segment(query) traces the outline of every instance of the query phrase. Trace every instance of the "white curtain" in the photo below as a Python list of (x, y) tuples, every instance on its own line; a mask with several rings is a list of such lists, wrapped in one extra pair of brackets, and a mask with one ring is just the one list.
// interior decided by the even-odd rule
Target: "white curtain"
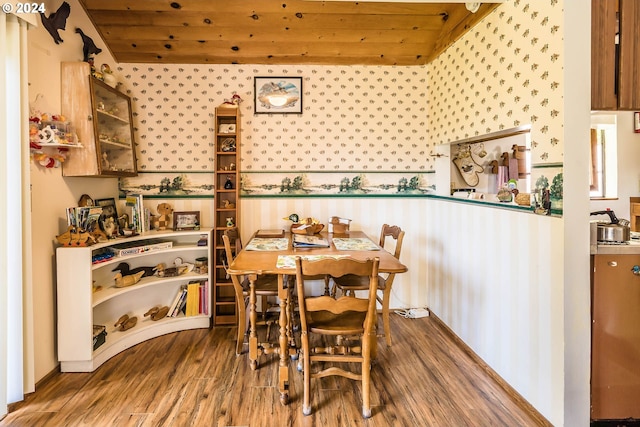
[(0, 388), (0, 419), (5, 415), (9, 404), (23, 399), (24, 394), (34, 390), (32, 313), (31, 300), (31, 232), (28, 126), (27, 59), (27, 23), (16, 15), (1, 13), (0, 18), (0, 73), (0, 140), (2, 150), (0, 157)]

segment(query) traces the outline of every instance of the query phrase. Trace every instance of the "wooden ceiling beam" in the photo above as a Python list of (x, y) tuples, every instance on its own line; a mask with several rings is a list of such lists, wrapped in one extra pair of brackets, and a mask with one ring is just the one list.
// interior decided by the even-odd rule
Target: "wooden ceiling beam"
[(254, 64), (277, 65), (297, 65), (301, 64), (316, 65), (370, 65), (387, 66), (396, 65), (400, 66), (425, 65), (425, 61), (419, 58), (396, 56), (343, 56), (339, 57), (333, 56), (324, 57), (320, 56), (292, 55), (288, 54), (250, 57), (240, 57), (229, 56), (168, 54), (158, 55), (151, 53), (133, 53), (129, 52), (116, 53), (117, 61), (125, 63), (156, 63), (179, 64)]
[[(352, 14), (365, 14), (394, 15), (398, 14), (421, 15), (449, 14), (456, 9), (466, 10), (464, 4), (442, 3), (405, 3), (383, 2), (374, 3), (360, 2), (313, 2), (298, 0), (293, 0), (276, 2), (272, 1), (231, 1), (225, 2), (206, 0), (179, 0), (175, 1), (159, 0), (108, 0), (79, 0), (85, 9), (92, 12), (99, 11), (124, 11), (129, 12), (150, 11), (159, 11), (179, 13), (191, 12), (202, 13), (235, 13), (248, 15), (266, 13), (293, 13)], [(172, 3), (180, 4), (180, 8), (173, 7)]]
[(310, 29), (351, 29), (355, 28), (366, 29), (420, 29), (427, 30), (442, 29), (444, 22), (441, 16), (423, 16), (401, 15), (388, 16), (378, 15), (347, 15), (305, 14), (298, 17), (293, 14), (264, 14), (254, 17), (249, 15), (223, 14), (216, 13), (204, 14), (200, 13), (138, 12), (96, 11), (91, 15), (94, 22), (97, 26), (116, 25), (139, 26), (152, 26), (224, 27), (235, 26), (278, 27), (298, 26)]
[(297, 42), (321, 42), (328, 43), (339, 42), (362, 43), (368, 44), (375, 43), (434, 43), (440, 31), (418, 30), (363, 30), (358, 28), (354, 29), (337, 29), (330, 32), (313, 29), (302, 31), (296, 31), (279, 28), (262, 28), (258, 30), (248, 27), (225, 28), (160, 27), (147, 27), (143, 28), (117, 25), (100, 27), (106, 38), (111, 41), (125, 40), (130, 42), (150, 40), (163, 41), (198, 41), (202, 40), (213, 41), (227, 41), (240, 42), (244, 41), (269, 42), (279, 40), (285, 37), (294, 37)]
[(204, 42), (186, 41), (161, 42), (155, 41), (147, 41), (136, 43), (124, 41), (114, 41), (110, 43), (111, 49), (116, 52), (129, 50), (142, 53), (153, 52), (164, 54), (175, 52), (189, 56), (210, 54), (216, 56), (263, 56), (280, 54), (286, 51), (301, 55), (316, 56), (343, 56), (358, 55), (369, 56), (382, 55), (386, 53), (402, 56), (407, 56), (414, 52), (422, 52), (425, 57), (432, 49), (432, 45), (424, 44), (407, 44), (385, 43), (370, 44), (356, 43), (328, 43), (324, 44), (296, 42), (290, 42), (285, 45), (277, 42), (270, 42), (232, 43), (225, 41), (208, 41)]

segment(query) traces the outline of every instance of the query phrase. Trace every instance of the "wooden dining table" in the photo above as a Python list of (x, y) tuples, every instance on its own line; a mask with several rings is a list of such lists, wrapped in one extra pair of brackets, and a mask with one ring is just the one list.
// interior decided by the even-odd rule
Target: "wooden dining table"
[[(288, 318), (287, 311), (290, 293), (289, 285), (296, 273), (295, 266), (291, 263), (283, 263), (283, 259), (291, 261), (292, 256), (346, 256), (360, 260), (379, 257), (379, 273), (402, 273), (407, 271), (407, 267), (403, 264), (390, 253), (380, 247), (363, 232), (359, 231), (350, 231), (345, 234), (324, 233), (317, 235), (327, 240), (329, 247), (300, 248), (292, 245), (292, 233), (286, 232), (283, 239), (288, 239), (284, 248), (284, 240), (279, 240), (280, 246), (277, 250), (273, 246), (265, 245), (259, 250), (252, 250), (257, 245), (252, 245), (255, 234), (252, 239), (237, 255), (228, 268), (228, 274), (247, 276), (252, 287), (260, 274), (273, 274), (278, 276), (278, 294), (280, 310), (279, 315), (279, 346), (260, 349), (255, 330), (251, 328), (249, 340), (249, 360), (252, 368), (256, 369), (259, 352), (279, 354), (279, 379), (278, 384), (281, 404), (287, 404), (289, 400), (289, 359), (297, 353), (292, 337), (288, 336), (287, 327)], [(344, 243), (354, 242), (365, 243), (352, 245), (348, 250), (339, 250), (334, 243), (333, 238), (339, 239)], [(256, 300), (255, 293), (250, 292), (250, 316), (256, 316)]]

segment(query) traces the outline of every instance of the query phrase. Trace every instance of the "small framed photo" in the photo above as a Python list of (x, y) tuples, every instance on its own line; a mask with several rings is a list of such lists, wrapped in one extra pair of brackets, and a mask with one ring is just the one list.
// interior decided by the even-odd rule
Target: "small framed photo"
[(118, 223), (118, 214), (116, 205), (115, 198), (106, 198), (102, 199), (94, 199), (94, 205), (102, 208), (102, 212), (98, 221), (99, 226), (102, 231), (107, 232), (116, 228)]
[(225, 133), (223, 134), (231, 133), (235, 133), (236, 131), (236, 124), (231, 124), (221, 123), (219, 126), (219, 133)]
[(174, 231), (195, 230), (200, 230), (200, 211), (185, 211), (183, 212), (173, 212), (173, 227)]
[(640, 133), (640, 112), (634, 112), (634, 132), (636, 133)]
[(302, 114), (302, 77), (254, 77), (255, 114), (262, 114), (273, 113), (282, 114)]
[(117, 224), (118, 216), (117, 209), (116, 205), (115, 198), (105, 198), (103, 199), (98, 199), (94, 200), (94, 205), (102, 208), (102, 220), (104, 221), (105, 218), (113, 218)]

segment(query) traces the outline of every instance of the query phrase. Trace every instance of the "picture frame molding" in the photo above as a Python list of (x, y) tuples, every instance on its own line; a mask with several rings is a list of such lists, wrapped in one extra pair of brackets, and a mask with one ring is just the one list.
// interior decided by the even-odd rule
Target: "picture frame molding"
[[(298, 76), (294, 77), (286, 76), (254, 76), (254, 110), (255, 114), (302, 114), (303, 108), (303, 97), (302, 84), (303, 78)], [(269, 106), (260, 100), (261, 96), (260, 90), (266, 83), (274, 83), (279, 85), (283, 83), (294, 86), (295, 92), (292, 90), (287, 92), (297, 95), (297, 99), (293, 101), (291, 105), (277, 106)]]
[[(175, 231), (200, 230), (200, 211), (183, 211), (177, 212), (173, 211), (173, 230)], [(193, 221), (186, 224), (181, 224), (181, 220), (186, 217), (193, 217)]]

